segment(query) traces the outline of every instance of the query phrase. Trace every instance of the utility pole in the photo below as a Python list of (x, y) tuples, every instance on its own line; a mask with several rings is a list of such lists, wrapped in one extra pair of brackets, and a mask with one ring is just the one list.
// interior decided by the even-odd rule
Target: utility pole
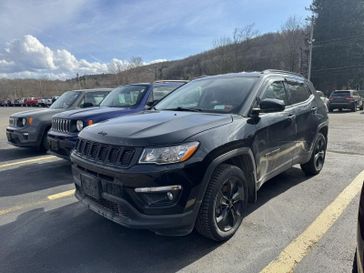
[(314, 41), (315, 41), (313, 37), (314, 37), (314, 22), (315, 18), (314, 15), (312, 15), (311, 20), (311, 24), (310, 37), (308, 42), (309, 44), (309, 56), (308, 73), (308, 80), (311, 80), (312, 66), (312, 61), (313, 45)]

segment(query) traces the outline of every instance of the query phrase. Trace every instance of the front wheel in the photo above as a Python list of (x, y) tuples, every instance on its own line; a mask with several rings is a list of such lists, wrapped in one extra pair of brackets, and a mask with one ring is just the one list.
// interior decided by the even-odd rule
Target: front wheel
[(312, 175), (316, 175), (320, 173), (324, 165), (326, 154), (327, 145), (326, 138), (322, 133), (319, 133), (316, 140), (312, 155), (310, 159), (307, 163), (301, 165), (301, 168), (305, 174), (310, 176)]
[(246, 180), (243, 171), (239, 168), (235, 166), (227, 164), (222, 164), (214, 171), (205, 194), (199, 213), (196, 224), (196, 230), (202, 235), (216, 241), (225, 241), (231, 238), (238, 229), (245, 215), (248, 202), (248, 196)]

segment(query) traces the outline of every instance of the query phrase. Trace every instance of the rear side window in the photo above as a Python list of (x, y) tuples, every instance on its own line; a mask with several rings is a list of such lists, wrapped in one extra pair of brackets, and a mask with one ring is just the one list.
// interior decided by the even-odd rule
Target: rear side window
[(90, 106), (99, 106), (100, 104), (108, 94), (110, 92), (89, 92), (87, 93), (86, 93), (81, 103), (81, 105), (84, 104), (86, 104)]
[(162, 99), (174, 90), (180, 86), (184, 84), (185, 83), (175, 83), (173, 84), (154, 85), (153, 88), (153, 99), (154, 101), (158, 101)]
[(309, 87), (306, 87), (304, 83), (296, 82), (286, 82), (288, 96), (289, 100), (289, 104), (295, 104), (306, 101), (311, 95), (311, 93), (308, 88)]

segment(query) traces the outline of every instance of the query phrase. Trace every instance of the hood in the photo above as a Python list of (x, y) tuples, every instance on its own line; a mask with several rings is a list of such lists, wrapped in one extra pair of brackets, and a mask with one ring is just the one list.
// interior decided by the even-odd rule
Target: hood
[(37, 109), (35, 110), (30, 110), (16, 113), (11, 115), (11, 117), (19, 118), (20, 117), (30, 117), (30, 116), (34, 119), (51, 119), (52, 116), (61, 112), (65, 110), (63, 109)]
[(206, 130), (227, 124), (232, 122), (232, 116), (225, 114), (198, 113), (194, 112), (155, 111), (147, 111), (136, 114), (113, 119), (88, 127), (81, 131), (79, 137), (98, 142), (124, 146), (147, 146), (160, 145), (177, 144), (182, 142), (187, 138)]
[(87, 120), (91, 119), (95, 121), (93, 122), (98, 122), (107, 119), (113, 118), (122, 115), (131, 113), (136, 112), (136, 110), (132, 108), (128, 108), (106, 107), (91, 107), (93, 108), (88, 108), (72, 110), (61, 113), (56, 116), (56, 117), (76, 120)]

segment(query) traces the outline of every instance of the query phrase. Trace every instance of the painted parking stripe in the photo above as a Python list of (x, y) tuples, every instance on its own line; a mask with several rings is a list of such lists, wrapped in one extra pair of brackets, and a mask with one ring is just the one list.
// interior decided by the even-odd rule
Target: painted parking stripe
[(50, 200), (55, 200), (68, 197), (73, 196), (75, 191), (74, 189), (67, 191), (51, 195), (47, 196), (47, 199)]
[(55, 194), (49, 195), (44, 199), (37, 201), (25, 204), (19, 205), (12, 207), (4, 209), (0, 209), (0, 216), (15, 212), (21, 210), (29, 208), (36, 206), (43, 205), (48, 202), (73, 196), (75, 191), (73, 188), (72, 190), (70, 190), (62, 192)]
[(322, 212), (307, 229), (294, 240), (281, 252), (279, 256), (263, 269), (260, 273), (289, 273), (294, 272), (294, 269), (299, 262), (307, 255), (315, 244), (319, 241), (338, 219), (350, 203), (360, 191), (364, 181), (364, 170), (336, 197), (337, 198), (322, 211)]
[(8, 161), (6, 162), (0, 163), (0, 170), (21, 166), (32, 164), (50, 162), (60, 160), (62, 160), (56, 157), (51, 155), (46, 155), (48, 156), (40, 156), (38, 157), (25, 160)]

